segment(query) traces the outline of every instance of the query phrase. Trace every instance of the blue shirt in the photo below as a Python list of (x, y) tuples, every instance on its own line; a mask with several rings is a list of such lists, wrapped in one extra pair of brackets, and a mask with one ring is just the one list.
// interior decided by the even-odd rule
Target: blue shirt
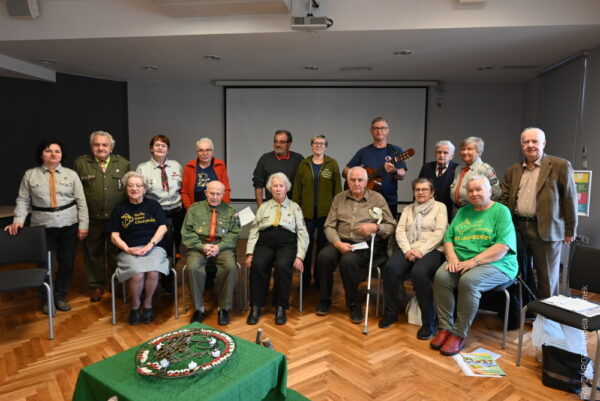
[(194, 201), (197, 202), (205, 200), (206, 196), (205, 192), (207, 184), (211, 181), (218, 180), (216, 173), (213, 167), (212, 160), (211, 165), (206, 168), (202, 168), (199, 163), (197, 163), (196, 172), (196, 182), (194, 196)]
[[(346, 167), (364, 166), (365, 168), (378, 169), (383, 167), (386, 161), (386, 157), (393, 158), (404, 151), (398, 146), (388, 144), (385, 148), (377, 148), (371, 144), (358, 150), (357, 152), (348, 163)], [(385, 198), (387, 203), (391, 205), (396, 205), (398, 197), (397, 190), (398, 188), (397, 181), (392, 174), (388, 173), (384, 169), (381, 175), (382, 179), (382, 187), (380, 192)], [(401, 162), (394, 163), (396, 169), (401, 168), (407, 169), (406, 163)]]

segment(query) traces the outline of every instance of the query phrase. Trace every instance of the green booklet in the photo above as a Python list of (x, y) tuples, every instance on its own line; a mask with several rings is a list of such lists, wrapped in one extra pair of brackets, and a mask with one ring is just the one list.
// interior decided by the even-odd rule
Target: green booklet
[(493, 356), (488, 353), (462, 353), (460, 354), (463, 364), (459, 363), (466, 375), (473, 376), (496, 377), (506, 376), (506, 374), (496, 362), (493, 357)]

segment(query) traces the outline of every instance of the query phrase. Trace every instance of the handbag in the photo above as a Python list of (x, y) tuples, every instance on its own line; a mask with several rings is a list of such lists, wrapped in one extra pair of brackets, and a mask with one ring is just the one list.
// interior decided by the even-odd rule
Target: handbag
[(581, 392), (582, 386), (582, 382), (589, 382), (586, 378), (584, 374), (590, 359), (585, 355), (574, 353), (554, 346), (542, 344), (543, 360), (542, 383), (546, 386), (577, 394)]

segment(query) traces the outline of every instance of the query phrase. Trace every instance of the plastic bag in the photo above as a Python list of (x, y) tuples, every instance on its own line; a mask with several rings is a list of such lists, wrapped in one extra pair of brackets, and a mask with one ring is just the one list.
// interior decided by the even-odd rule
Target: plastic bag
[(422, 326), (421, 311), (417, 301), (416, 296), (412, 296), (408, 303), (406, 307), (406, 312), (408, 323), (413, 325)]

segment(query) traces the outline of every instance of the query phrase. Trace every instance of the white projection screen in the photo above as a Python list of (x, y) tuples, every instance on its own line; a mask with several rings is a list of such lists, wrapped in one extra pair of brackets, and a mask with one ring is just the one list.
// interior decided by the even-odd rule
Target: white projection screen
[(404, 180), (399, 183), (399, 202), (412, 202), (411, 181), (417, 177), (423, 161), (423, 151), (425, 143), (427, 88), (421, 87), (366, 88), (342, 87), (225, 87), (225, 114), (226, 127), (225, 143), (226, 161), (231, 184), (231, 196), (234, 201), (254, 201), (254, 189), (252, 185), (252, 174), (258, 159), (263, 153), (274, 150), (272, 142), (275, 131), (279, 129), (289, 130), (293, 137), (292, 149), (306, 157), (311, 154), (310, 139), (313, 135), (322, 134), (327, 137), (329, 144), (326, 154), (336, 159), (342, 169), (358, 149), (371, 143), (370, 123), (373, 118), (383, 115), (390, 123), (389, 142), (404, 149), (414, 148), (417, 154), (407, 162), (408, 172)]

